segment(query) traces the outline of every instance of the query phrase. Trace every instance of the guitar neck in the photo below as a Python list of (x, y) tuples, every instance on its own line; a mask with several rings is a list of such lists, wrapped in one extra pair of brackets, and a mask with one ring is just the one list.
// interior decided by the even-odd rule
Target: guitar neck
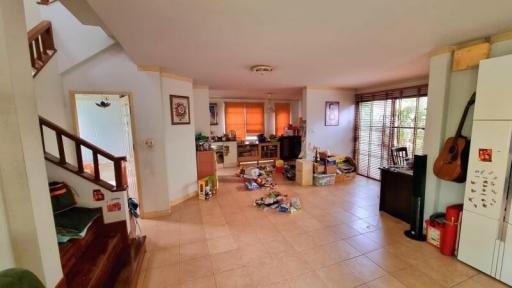
[(473, 93), (465, 107), (463, 114), (459, 122), (459, 123), (455, 137), (456, 138), (461, 137), (462, 130), (464, 126), (467, 115), (471, 106), (475, 103), (475, 98), (476, 94), (474, 91)]

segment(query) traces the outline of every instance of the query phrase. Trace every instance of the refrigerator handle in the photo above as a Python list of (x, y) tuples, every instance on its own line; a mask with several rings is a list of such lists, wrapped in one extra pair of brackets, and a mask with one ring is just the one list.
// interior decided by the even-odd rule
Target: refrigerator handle
[(503, 213), (501, 218), (502, 222), (500, 223), (498, 232), (499, 237), (499, 241), (504, 242), (506, 241), (507, 229), (509, 221), (510, 212), (512, 201), (512, 144), (512, 138), (511, 141), (509, 155), (509, 160), (508, 167), (509, 175), (506, 180), (507, 182), (507, 190), (505, 194), (505, 207), (502, 213)]

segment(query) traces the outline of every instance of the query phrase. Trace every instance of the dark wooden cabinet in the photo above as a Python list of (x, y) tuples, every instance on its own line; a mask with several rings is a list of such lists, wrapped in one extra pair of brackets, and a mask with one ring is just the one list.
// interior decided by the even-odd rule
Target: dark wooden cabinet
[(381, 168), (381, 185), (379, 209), (391, 215), (410, 224), (412, 209), (413, 181), (412, 170), (403, 170), (388, 168)]

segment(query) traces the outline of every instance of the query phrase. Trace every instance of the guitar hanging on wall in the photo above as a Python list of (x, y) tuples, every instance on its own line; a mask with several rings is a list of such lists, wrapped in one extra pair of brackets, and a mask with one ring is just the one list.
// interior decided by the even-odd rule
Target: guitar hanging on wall
[(447, 139), (443, 147), (434, 164), (433, 171), (437, 177), (444, 180), (462, 183), (466, 181), (467, 167), (468, 165), (469, 149), (470, 140), (461, 134), (469, 109), (475, 102), (476, 93), (474, 92), (467, 103), (459, 123), (457, 131), (454, 137), (451, 137)]

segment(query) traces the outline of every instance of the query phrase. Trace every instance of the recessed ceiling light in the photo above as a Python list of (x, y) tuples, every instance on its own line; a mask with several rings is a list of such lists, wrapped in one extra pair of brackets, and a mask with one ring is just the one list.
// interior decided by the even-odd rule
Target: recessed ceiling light
[(254, 72), (261, 74), (259, 75), (264, 75), (268, 73), (273, 71), (273, 67), (269, 65), (255, 65), (251, 67), (251, 71)]

